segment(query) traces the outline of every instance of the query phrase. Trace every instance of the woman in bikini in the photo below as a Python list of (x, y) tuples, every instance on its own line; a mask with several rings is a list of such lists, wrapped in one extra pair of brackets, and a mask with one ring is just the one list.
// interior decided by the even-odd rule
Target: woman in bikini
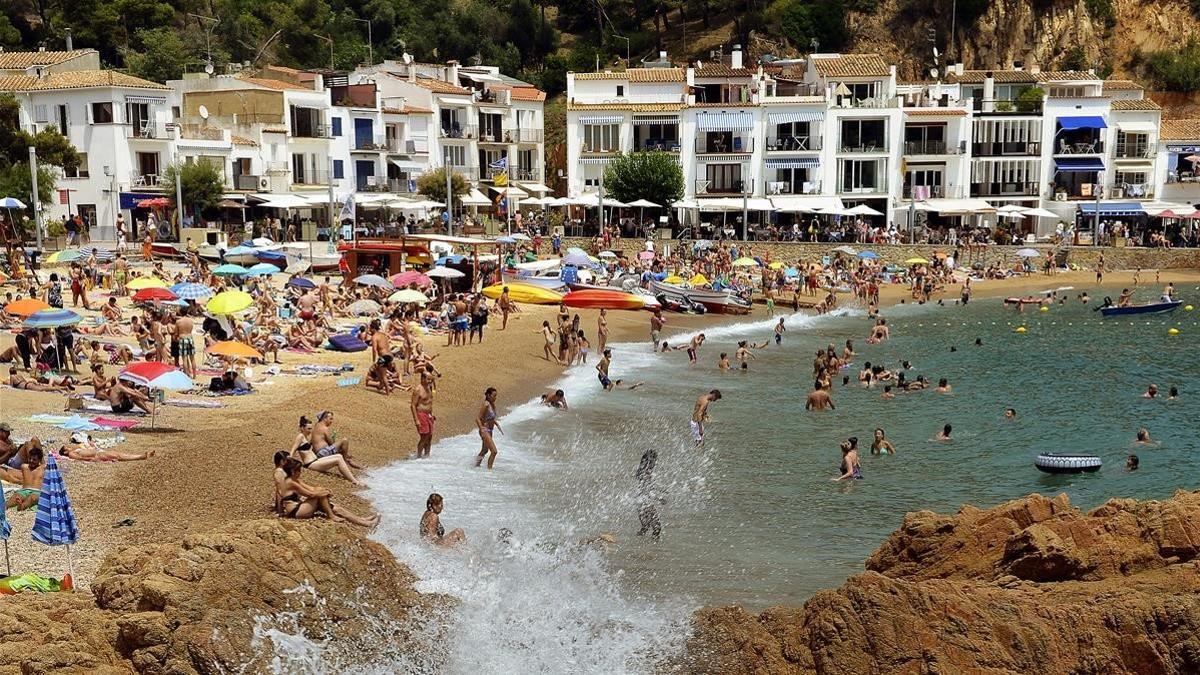
[(284, 461), (282, 468), (286, 475), (280, 487), (280, 514), (286, 518), (306, 519), (314, 517), (318, 512), (326, 514), (331, 521), (338, 522), (347, 521), (366, 528), (374, 528), (380, 522), (380, 515), (376, 514), (369, 517), (363, 517), (345, 509), (333, 505), (331, 501), (332, 494), (329, 490), (308, 485), (300, 480), (302, 465), (300, 461), (293, 458)]
[(465, 541), (465, 534), (462, 529), (456, 528), (447, 534), (443, 526), (440, 522), (440, 514), (444, 508), (444, 502), (442, 496), (437, 493), (431, 493), (427, 499), (427, 508), (420, 521), (420, 535), (422, 539), (441, 546), (453, 546)]
[(498, 422), (495, 407), (495, 403), (497, 396), (497, 389), (489, 386), (485, 392), (485, 400), (479, 411), (476, 421), (481, 441), (481, 450), (476, 459), (475, 466), (479, 468), (485, 455), (489, 456), (487, 466), (491, 470), (498, 452), (493, 436), (494, 431), (498, 430), (503, 433)]
[(325, 457), (318, 457), (312, 449), (311, 441), (312, 429), (312, 422), (305, 416), (300, 416), (299, 429), (289, 456), (300, 460), (303, 468), (324, 473), (340, 475), (354, 485), (359, 486), (364, 485), (354, 475), (351, 468), (339, 452)]
[(49, 381), (43, 382), (28, 378), (20, 374), (15, 366), (11, 366), (9, 372), (9, 385), (16, 389), (32, 391), (51, 392), (64, 392), (73, 390), (74, 379), (65, 376), (57, 385)]
[(120, 452), (101, 448), (84, 432), (75, 432), (69, 441), (60, 448), (59, 455), (76, 461), (99, 462), (140, 461), (151, 458), (156, 454), (154, 450), (137, 454)]

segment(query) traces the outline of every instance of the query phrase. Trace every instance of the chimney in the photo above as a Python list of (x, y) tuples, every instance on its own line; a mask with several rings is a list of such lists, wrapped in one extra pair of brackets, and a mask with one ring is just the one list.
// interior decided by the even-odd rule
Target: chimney
[(65, 46), (67, 52), (73, 51), (73, 44), (72, 31), (69, 27), (65, 29)]
[(984, 76), (982, 110), (985, 112), (993, 112), (995, 103), (995, 86), (994, 73), (991, 71), (987, 71)]
[(740, 44), (735, 44), (731, 51), (731, 68), (735, 69), (739, 69), (743, 68), (743, 56), (742, 49)]
[(447, 81), (455, 86), (459, 86), (459, 79), (458, 75), (459, 71), (459, 62), (456, 60), (451, 60), (447, 62)]
[(38, 52), (44, 52), (47, 50), (46, 49), (44, 44), (40, 44), (38, 48)]
[(658, 53), (659, 61), (662, 62), (666, 62), (667, 60), (667, 51), (661, 49)]
[(961, 61), (955, 64), (955, 71), (957, 75), (961, 77), (964, 73), (964, 65)]

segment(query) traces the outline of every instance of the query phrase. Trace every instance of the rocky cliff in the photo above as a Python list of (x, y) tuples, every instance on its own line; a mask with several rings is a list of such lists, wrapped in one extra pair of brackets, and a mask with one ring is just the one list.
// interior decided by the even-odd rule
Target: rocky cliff
[(378, 661), (397, 663), (418, 654), (436, 664), (436, 636), (426, 634), (422, 618), (447, 606), (442, 597), (417, 594), (412, 588), (413, 577), (385, 548), (346, 529), (326, 523), (259, 520), (231, 525), (177, 542), (129, 547), (107, 558), (92, 584), (92, 595), (84, 592), (14, 598), (0, 603), (0, 671), (32, 673), (190, 673), (295, 671), (309, 664), (332, 670)]
[(1180, 492), (1167, 501), (1113, 500), (1085, 514), (1070, 506), (1064, 494), (1052, 500), (1035, 495), (987, 510), (965, 507), (952, 517), (924, 511), (907, 515), (902, 525), (867, 561), (868, 572), (851, 578), (841, 588), (820, 592), (800, 608), (772, 608), (756, 616), (737, 608), (706, 609), (697, 614), (686, 660), (677, 666), (682, 672), (764, 673), (1192, 673), (1200, 667), (1200, 493)]

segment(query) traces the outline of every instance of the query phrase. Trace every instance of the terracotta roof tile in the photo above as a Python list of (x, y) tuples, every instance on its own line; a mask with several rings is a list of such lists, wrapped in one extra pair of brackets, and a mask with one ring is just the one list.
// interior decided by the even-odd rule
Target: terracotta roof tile
[(684, 69), (678, 68), (635, 68), (626, 71), (630, 82), (685, 82), (685, 73)]
[(1172, 140), (1179, 141), (1191, 141), (1200, 140), (1200, 119), (1193, 118), (1191, 119), (1182, 119), (1162, 120), (1160, 127), (1160, 139), (1164, 141)]
[(41, 78), (21, 76), (0, 77), (0, 91), (40, 91), (106, 87), (116, 87), (163, 90), (169, 90), (168, 86), (110, 70), (74, 71), (47, 74)]
[(69, 51), (52, 51), (0, 52), (0, 69), (12, 70), (19, 69), (24, 69), (34, 66), (45, 66), (58, 65), (70, 60), (97, 52), (93, 49), (82, 49)]
[(714, 63), (710, 64), (706, 64), (695, 70), (695, 77), (702, 78), (727, 78), (731, 77), (746, 78), (753, 76), (753, 72), (746, 68), (739, 68), (735, 69), (723, 63)]
[(575, 80), (628, 80), (627, 71), (614, 72), (610, 71), (602, 72), (591, 72), (573, 73), (572, 75)]
[(467, 89), (444, 81), (431, 78), (426, 78), (418, 77), (413, 84), (439, 94), (455, 94), (468, 95), (472, 92)]
[(510, 90), (512, 92), (511, 99), (515, 101), (523, 101), (544, 102), (546, 99), (546, 92), (537, 89), (532, 87), (515, 87)]
[(273, 79), (244, 76), (239, 76), (237, 79), (260, 87), (282, 91), (313, 91), (313, 90), (296, 84)]
[(681, 103), (613, 103), (591, 104), (568, 103), (567, 110), (572, 111), (622, 111), (645, 112), (679, 112), (686, 106)]
[(758, 107), (759, 104), (747, 102), (698, 102), (688, 106), (695, 108), (716, 108), (720, 107), (731, 108), (737, 108)]
[(967, 116), (966, 110), (959, 108), (906, 108), (904, 111), (905, 115), (915, 117), (931, 117), (954, 116)]
[(259, 146), (258, 142), (252, 139), (240, 135), (232, 134), (231, 137), (231, 141), (233, 145), (250, 146)]
[(1106, 80), (1103, 84), (1103, 89), (1106, 91), (1123, 91), (1132, 90), (1136, 91), (1145, 89), (1144, 87), (1134, 81), (1126, 80)]
[(1038, 81), (1037, 76), (1027, 71), (1003, 70), (964, 70), (963, 75), (949, 74), (946, 80), (951, 83), (976, 84), (982, 84), (987, 73), (991, 72), (996, 83), (1008, 84), (1023, 83), (1034, 83)]
[(890, 72), (889, 66), (879, 54), (848, 54), (825, 58), (813, 58), (813, 64), (819, 75), (823, 77), (860, 77), (887, 76)]
[(1042, 82), (1053, 81), (1093, 81), (1102, 79), (1095, 74), (1084, 71), (1042, 71), (1035, 76)]
[(1154, 111), (1161, 110), (1160, 106), (1152, 100), (1148, 99), (1117, 99), (1112, 101), (1111, 108), (1115, 111)]

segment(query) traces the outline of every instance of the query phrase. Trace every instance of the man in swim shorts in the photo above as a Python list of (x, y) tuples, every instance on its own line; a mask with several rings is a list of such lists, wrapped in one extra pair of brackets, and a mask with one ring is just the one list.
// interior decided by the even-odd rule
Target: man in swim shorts
[(323, 411), (318, 414), (310, 439), (312, 445), (318, 457), (327, 457), (337, 454), (341, 454), (348, 464), (355, 469), (360, 469), (363, 467), (353, 460), (349, 453), (349, 440), (344, 438), (334, 441), (331, 428), (333, 421), (333, 413), (329, 411)]
[(707, 412), (709, 405), (713, 402), (722, 399), (721, 391), (714, 389), (708, 393), (703, 395), (698, 398), (694, 408), (693, 414), (689, 425), (693, 440), (698, 448), (703, 443), (705, 431), (704, 425), (709, 419)]
[(596, 367), (598, 378), (605, 391), (611, 391), (615, 386), (620, 384), (621, 380), (612, 381), (609, 377), (609, 369), (611, 365), (611, 349), (605, 349), (602, 354), (602, 358)]
[(192, 318), (181, 312), (174, 322), (173, 333), (175, 340), (175, 350), (178, 356), (177, 365), (190, 377), (195, 377), (196, 368), (195, 357), (195, 348), (192, 335), (194, 322)]
[(782, 316), (774, 329), (774, 338), (776, 345), (780, 345), (782, 340), (782, 335), (786, 330), (784, 323), (784, 319)]
[(136, 389), (127, 385), (118, 378), (113, 380), (108, 392), (108, 399), (113, 413), (127, 413), (132, 411), (135, 406), (148, 413), (152, 412), (149, 406), (149, 397)]
[(436, 418), (433, 413), (433, 396), (430, 389), (430, 385), (433, 375), (425, 368), (421, 368), (419, 374), (419, 382), (413, 388), (410, 405), (415, 427), (419, 435), (416, 451), (416, 457), (420, 458), (429, 456)]

